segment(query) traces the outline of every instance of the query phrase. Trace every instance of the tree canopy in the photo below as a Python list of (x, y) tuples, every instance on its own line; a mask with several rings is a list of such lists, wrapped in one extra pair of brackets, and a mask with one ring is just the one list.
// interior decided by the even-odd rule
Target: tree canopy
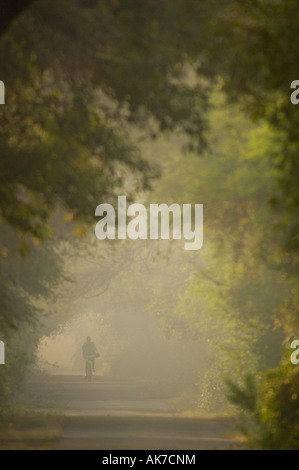
[[(43, 328), (37, 318), (43, 318), (49, 302), (68, 271), (67, 261), (73, 253), (79, 259), (80, 251), (71, 235), (73, 229), (83, 234), (83, 223), (90, 229), (96, 206), (102, 202), (112, 202), (121, 190), (132, 200), (141, 194), (143, 198), (160, 196), (172, 203), (178, 197), (205, 204), (205, 247), (201, 259), (182, 259), (174, 249), (173, 261), (180, 267), (175, 269), (163, 262), (172, 254), (164, 253), (147, 282), (140, 278), (134, 285), (135, 269), (122, 278), (123, 270), (140, 255), (144, 272), (148, 270), (150, 256), (145, 249), (135, 252), (121, 246), (114, 259), (102, 258), (101, 268), (95, 271), (80, 267), (86, 279), (81, 288), (96, 294), (99, 279), (103, 293), (112, 278), (119, 284), (123, 302), (129, 302), (129, 293), (134, 292), (150, 313), (157, 315), (166, 332), (197, 338), (220, 363), (213, 370), (206, 366), (201, 377), (208, 388), (223, 394), (224, 384), (219, 385), (222, 371), (233, 363), (235, 367), (230, 380), (230, 399), (252, 418), (255, 424), (252, 440), (255, 446), (274, 448), (278, 446), (294, 447), (298, 441), (298, 373), (282, 360), (281, 345), (298, 332), (299, 163), (298, 108), (290, 102), (290, 83), (299, 77), (297, 38), (299, 20), (296, 0), (226, 0), (125, 0), (2, 0), (0, 8), (0, 78), (5, 84), (6, 104), (0, 106), (0, 211), (1, 227), (0, 248), (1, 294), (0, 327), (4, 339), (11, 336), (11, 362), (5, 371), (1, 370), (0, 396), (8, 400), (10, 393), (23, 379), (23, 370), (36, 349), (40, 336), (51, 331), (68, 317), (69, 312), (55, 312)], [(30, 346), (12, 329), (22, 327), (30, 339)], [(164, 148), (161, 135), (171, 138)], [(162, 178), (155, 183), (160, 168)], [(247, 373), (240, 387), (242, 373)]]

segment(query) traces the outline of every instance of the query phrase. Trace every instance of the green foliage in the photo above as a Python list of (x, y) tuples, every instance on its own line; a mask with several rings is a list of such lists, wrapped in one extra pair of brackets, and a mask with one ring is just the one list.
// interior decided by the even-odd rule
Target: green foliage
[(256, 384), (254, 379), (251, 375), (247, 374), (244, 378), (244, 383), (243, 387), (237, 385), (233, 382), (227, 379), (227, 384), (229, 388), (229, 392), (228, 397), (231, 402), (235, 404), (244, 406), (246, 410), (254, 414), (256, 410)]
[[(34, 319), (41, 315), (41, 305), (63, 277), (62, 264), (53, 245), (38, 245), (51, 234), (49, 219), (58, 208), (65, 211), (67, 220), (91, 222), (96, 205), (104, 198), (109, 202), (124, 187), (132, 196), (142, 189), (148, 189), (155, 173), (156, 158), (143, 159), (137, 135), (156, 137), (159, 132), (178, 131), (189, 137), (189, 149), (202, 150), (202, 159), (179, 154), (177, 147), (184, 140), (177, 137), (172, 150), (161, 163), (167, 174), (152, 194), (171, 201), (205, 202), (205, 238), (208, 242), (199, 259), (183, 262), (178, 256), (176, 272), (168, 274), (167, 283), (162, 272), (156, 275), (147, 309), (156, 312), (168, 333), (177, 332), (202, 341), (210, 358), (217, 358), (212, 370), (205, 370), (200, 379), (218, 394), (222, 394), (221, 374), (230, 372), (230, 399), (251, 415), (249, 435), (253, 446), (263, 448), (294, 448), (298, 443), (298, 372), (285, 362), (265, 376), (265, 369), (278, 365), (282, 339), (295, 333), (299, 323), (298, 307), (299, 147), (298, 136), (299, 114), (289, 101), (291, 81), (299, 75), (297, 38), (299, 27), (296, 0), (231, 0), (224, 2), (213, 0), (83, 1), (43, 0), (39, 2), (11, 2), (0, 21), (1, 80), (6, 84), (6, 105), (0, 108), (0, 182), (1, 220), (6, 225), (1, 234), (1, 255), (0, 322), (1, 334), (8, 344), (11, 363), (1, 370), (0, 396), (12, 401), (40, 335)], [(18, 237), (22, 240), (21, 253), (26, 245), (32, 249), (25, 261), (17, 252)], [(48, 332), (56, 326), (57, 318), (54, 314), (46, 327)], [(249, 373), (265, 377), (256, 386)], [(241, 374), (246, 374), (243, 387), (234, 384)], [(21, 325), (23, 337), (8, 328)], [(169, 302), (164, 290), (177, 292)], [(108, 276), (116, 276), (117, 262)], [(202, 395), (211, 398), (202, 386)]]
[(95, 2), (92, 6), (80, 1), (44, 1), (32, 3), (1, 37), (0, 52), (3, 59), (0, 78), (6, 83), (6, 106), (1, 108), (0, 151), (2, 155), (1, 164), (0, 194), (2, 219), (19, 230), (41, 238), (47, 235), (46, 223), (57, 204), (62, 204), (76, 218), (92, 219), (96, 205), (104, 198), (108, 200), (114, 196), (115, 189), (119, 188), (131, 172), (137, 177), (131, 180), (130, 192), (148, 186), (152, 170), (143, 158), (129, 135), (129, 126), (138, 126), (148, 133), (178, 128), (190, 135), (194, 143), (203, 144), (204, 116), (202, 112), (206, 104), (206, 85), (199, 86), (195, 78), (191, 80), (185, 66), (188, 61), (188, 44), (177, 47), (183, 37), (181, 33), (176, 37), (172, 18), (181, 12), (186, 18), (190, 15), (183, 2), (174, 8), (167, 4), (156, 10), (157, 2)]
[[(254, 408), (257, 387), (252, 380), (252, 376), (264, 376), (268, 369), (278, 366), (281, 358), (281, 346), (285, 337), (295, 331), (298, 314), (297, 282), (289, 273), (294, 257), (281, 252), (277, 238), (277, 232), (273, 232), (273, 222), (278, 223), (280, 215), (271, 211), (268, 202), (276, 186), (277, 170), (271, 159), (271, 151), (280, 149), (280, 145), (275, 132), (265, 121), (253, 124), (246, 116), (241, 107), (229, 103), (222, 94), (216, 91), (210, 100), (213, 104), (209, 113), (209, 147), (201, 159), (189, 154), (188, 167), (185, 157), (181, 156), (174, 144), (165, 163), (165, 176), (156, 183), (155, 189), (158, 199), (166, 198), (169, 202), (180, 201), (204, 202), (204, 238), (206, 242), (198, 257), (188, 263), (183, 259), (179, 263), (188, 273), (187, 279), (177, 287), (179, 295), (170, 303), (161, 301), (165, 282), (157, 292), (153, 304), (169, 330), (197, 340), (204, 346), (206, 367), (199, 370), (197, 409), (214, 411), (228, 408), (224, 398), (223, 376), (228, 376), (235, 404), (250, 410), (252, 414), (248, 423), (248, 416), (241, 421), (242, 429), (250, 434), (256, 427)], [(245, 373), (245, 389), (236, 385)]]
[(5, 343), (6, 365), (0, 368), (0, 421), (5, 419), (19, 402), (22, 397), (22, 388), (28, 375), (28, 371), (32, 368), (35, 358), (35, 350), (37, 346), (38, 336), (32, 327), (23, 325), (18, 331), (12, 330), (5, 332), (2, 329), (0, 333), (2, 339)]
[(29, 252), (25, 259), (18, 250), (19, 244), (18, 236), (12, 229), (1, 223), (0, 255), (1, 295), (0, 332), (5, 332), (7, 328), (16, 328), (22, 325), (24, 322), (32, 325), (37, 322), (40, 310), (37, 304), (38, 299), (50, 297), (55, 289), (63, 279), (63, 263), (51, 241), (42, 244), (37, 240), (27, 240)]
[(299, 374), (297, 368), (291, 364), (289, 358), (283, 361), (279, 367), (268, 372), (265, 378), (257, 386), (256, 381), (252, 376), (245, 376), (243, 386), (238, 386), (230, 381), (228, 381), (229, 391), (228, 396), (231, 402), (238, 406), (241, 410), (241, 428), (248, 438), (248, 443), (251, 448), (259, 449), (286, 450), (298, 450), (299, 434)]
[(6, 416), (19, 401), (22, 394), (22, 387), (27, 378), (28, 372), (34, 365), (36, 359), (35, 355), (37, 346), (45, 328), (42, 323), (46, 323), (47, 315), (57, 287), (62, 285), (65, 280), (63, 262), (52, 240), (42, 244), (37, 240), (28, 240), (28, 251), (25, 259), (18, 250), (19, 242), (17, 234), (7, 226), (1, 223), (0, 254), (0, 273), (1, 277), (0, 298), (1, 309), (0, 314), (0, 338), (5, 344), (5, 351), (6, 361), (5, 366), (0, 366), (0, 416)]
[(290, 84), (299, 74), (299, 61), (298, 50), (296, 46), (299, 23), (297, 12), (298, 6), (296, 0), (279, 0), (274, 2), (270, 0), (244, 1), (230, 0), (213, 13), (215, 18), (211, 25), (212, 40), (206, 51), (207, 58), (203, 63), (202, 72), (210, 75), (219, 74), (224, 84), (224, 88), (230, 97), (241, 104), (248, 115), (255, 120), (264, 119), (273, 130), (278, 144), (269, 149), (268, 155), (277, 170), (276, 182), (278, 183), (268, 200), (277, 211), (279, 219), (270, 224), (276, 228), (276, 244), (286, 253), (292, 253), (295, 259), (289, 267), (290, 271), (298, 273), (298, 238), (299, 222), (298, 159), (299, 145), (298, 134), (299, 116), (298, 109), (290, 103)]
[[(0, 182), (1, 220), (12, 228), (21, 240), (20, 251), (23, 255), (29, 246), (33, 251), (30, 263), (21, 264), (16, 256), (12, 261), (11, 255), (18, 247), (9, 245), (4, 241), (1, 273), (5, 281), (1, 288), (1, 329), (12, 327), (22, 319), (29, 321), (38, 314), (29, 296), (47, 296), (45, 285), (58, 283), (58, 273), (50, 278), (50, 270), (55, 274), (57, 260), (47, 259), (43, 249), (44, 262), (48, 269), (46, 282), (41, 264), (38, 241), (50, 237), (51, 229), (48, 222), (55, 210), (63, 208), (69, 221), (93, 222), (95, 207), (104, 199), (108, 202), (125, 186), (128, 198), (148, 186), (156, 172), (142, 156), (132, 132), (138, 127), (148, 134), (179, 128), (188, 134), (198, 145), (202, 144), (204, 119), (201, 111), (206, 104), (206, 86), (200, 86), (185, 67), (189, 53), (183, 43), (178, 47), (178, 38), (173, 34), (176, 27), (171, 21), (180, 11), (186, 19), (189, 14), (182, 1), (175, 9), (168, 4), (158, 11), (156, 2), (142, 3), (136, 8), (136, 2), (110, 2), (44, 1), (5, 4), (0, 22), (1, 79), (6, 83), (6, 105), (0, 108), (1, 127), (0, 132)], [(25, 277), (15, 272), (19, 270), (26, 272)]]
[[(175, 306), (171, 306), (165, 315), (168, 325), (202, 341), (212, 341), (225, 349), (230, 359), (226, 365), (219, 359), (214, 363), (219, 370), (229, 368), (233, 360), (237, 371), (245, 361), (250, 371), (254, 367), (264, 368), (278, 364), (280, 357), (280, 345), (283, 338), (282, 326), (278, 321), (286, 303), (296, 299), (291, 290), (294, 286), (287, 277), (276, 269), (281, 260), (276, 251), (276, 245), (270, 232), (273, 216), (269, 210), (268, 199), (275, 184), (276, 171), (269, 160), (268, 150), (276, 144), (275, 136), (264, 122), (253, 125), (238, 106), (228, 103), (223, 94), (216, 91), (210, 99), (214, 104), (209, 113), (209, 147), (201, 159), (190, 154), (188, 167), (185, 158), (173, 149), (165, 165), (165, 178), (157, 182), (154, 194), (171, 202), (178, 201), (204, 202), (204, 236), (207, 242), (191, 269), (188, 281), (182, 286)], [(292, 311), (297, 312), (294, 304)], [(173, 193), (167, 189), (173, 187)]]

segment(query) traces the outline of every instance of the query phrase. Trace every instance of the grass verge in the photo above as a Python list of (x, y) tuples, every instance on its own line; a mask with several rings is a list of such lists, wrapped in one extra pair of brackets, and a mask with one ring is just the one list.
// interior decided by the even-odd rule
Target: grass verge
[(57, 411), (36, 411), (25, 409), (18, 409), (7, 413), (2, 418), (0, 424), (0, 450), (50, 450), (54, 448), (57, 442), (61, 437), (64, 420), (64, 416)]

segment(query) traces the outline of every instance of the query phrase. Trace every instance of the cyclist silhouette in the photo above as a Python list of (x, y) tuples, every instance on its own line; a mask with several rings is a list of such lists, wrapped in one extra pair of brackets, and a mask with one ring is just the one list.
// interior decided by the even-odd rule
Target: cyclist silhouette
[(91, 337), (89, 335), (86, 339), (85, 343), (83, 344), (82, 349), (83, 356), (85, 360), (91, 359), (93, 371), (95, 371), (95, 357), (98, 357), (99, 355), (95, 346), (94, 342), (91, 341)]

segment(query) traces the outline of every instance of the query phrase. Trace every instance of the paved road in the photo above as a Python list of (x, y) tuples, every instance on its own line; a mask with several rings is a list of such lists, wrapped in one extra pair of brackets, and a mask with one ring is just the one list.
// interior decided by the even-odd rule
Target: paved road
[(60, 407), (64, 409), (66, 417), (62, 436), (56, 447), (58, 449), (103, 449), (107, 450), (126, 449), (167, 449), (174, 450), (197, 449), (229, 449), (240, 448), (241, 444), (234, 437), (234, 429), (232, 423), (226, 419), (184, 418), (180, 416), (174, 408), (171, 391), (159, 391), (158, 387), (149, 387), (139, 383), (125, 382), (116, 379), (101, 377), (94, 377), (93, 383), (88, 383), (81, 376), (53, 375), (44, 381), (30, 384), (29, 394), (35, 406), (43, 408)]

